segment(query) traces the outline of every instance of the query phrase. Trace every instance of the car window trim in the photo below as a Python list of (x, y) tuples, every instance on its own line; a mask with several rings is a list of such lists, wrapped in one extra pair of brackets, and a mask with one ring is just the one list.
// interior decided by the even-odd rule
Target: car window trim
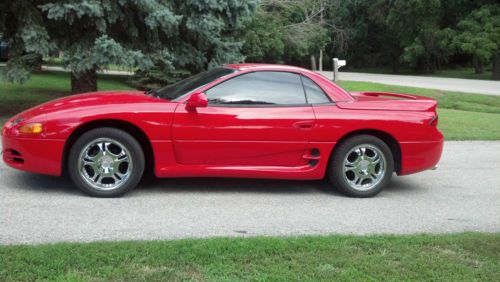
[[(313, 80), (312, 79), (305, 76), (301, 73), (300, 74), (301, 80), (304, 91), (304, 93), (306, 97), (306, 102), (308, 102), (308, 104), (315, 105), (322, 105), (335, 104), (335, 103), (319, 85)], [(303, 79), (305, 79), (303, 78), (308, 79), (321, 90), (323, 94), (327, 99), (330, 102), (324, 103), (309, 103), (307, 98), (307, 94)]]
[(208, 107), (220, 107), (241, 108), (274, 108), (293, 107), (309, 107), (313, 105), (311, 104), (208, 104)]
[(302, 76), (303, 77), (302, 73), (299, 74), (299, 75), (302, 87), (303, 93), (305, 98), (306, 104), (310, 104), (308, 100), (308, 99), (304, 83)]
[[(247, 72), (241, 73), (230, 78), (222, 81), (208, 88), (203, 91), (205, 93), (214, 87), (225, 82), (238, 77), (244, 75), (257, 72), (281, 72), (294, 74), (299, 76), (300, 81), (302, 86), (306, 103), (304, 104), (247, 104), (214, 104), (208, 103), (208, 108), (215, 105), (218, 107), (251, 107), (255, 108), (262, 107), (300, 107), (309, 106), (312, 104), (307, 103), (307, 98), (304, 87), (302, 82), (302, 78), (300, 78), (303, 75), (299, 72), (294, 72), (286, 70), (253, 70)], [(208, 100), (208, 95), (207, 98)]]

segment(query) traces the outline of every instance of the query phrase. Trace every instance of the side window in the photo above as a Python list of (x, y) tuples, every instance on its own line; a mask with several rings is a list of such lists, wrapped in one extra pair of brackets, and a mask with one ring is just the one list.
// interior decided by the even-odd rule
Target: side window
[(263, 71), (259, 71), (240, 75), (215, 86), (206, 91), (206, 94), (209, 104), (220, 104), (251, 105), (295, 105), (306, 104), (306, 101), (300, 77), (300, 75), (287, 72)]
[(308, 103), (311, 104), (320, 104), (331, 103), (331, 101), (323, 90), (314, 82), (310, 79), (304, 76), (301, 76), (304, 87), (306, 94)]

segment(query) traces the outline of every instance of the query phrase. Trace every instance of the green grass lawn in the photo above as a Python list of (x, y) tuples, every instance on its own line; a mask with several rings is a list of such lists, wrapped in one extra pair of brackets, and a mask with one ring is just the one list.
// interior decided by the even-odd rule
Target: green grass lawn
[[(7, 116), (12, 115), (23, 110), (52, 99), (68, 95), (70, 94), (70, 74), (66, 72), (53, 72), (45, 71), (38, 73), (34, 73), (29, 81), (24, 84), (14, 84), (6, 82), (0, 75), (0, 115)], [(98, 77), (98, 86), (99, 90), (119, 90), (132, 89), (126, 84), (127, 76), (102, 75), (101, 73)], [(4, 70), (0, 67), (0, 72)]]
[(454, 78), (474, 79), (487, 80), (491, 80), (492, 78), (492, 74), (491, 70), (486, 70), (481, 74), (475, 74), (472, 68), (460, 68), (458, 69), (452, 69), (436, 71), (435, 73), (431, 74), (427, 74), (427, 76), (445, 77)]
[(430, 89), (400, 86), (382, 84), (378, 83), (349, 81), (340, 81), (338, 84), (347, 90), (352, 91), (375, 91), (401, 93), (412, 94), (423, 96), (432, 97), (438, 101), (438, 108), (445, 109), (452, 109), (473, 112), (495, 113), (500, 114), (500, 96), (476, 94)]
[[(350, 91), (382, 91), (414, 94), (432, 97), (438, 100), (438, 110), (440, 117), (439, 127), (447, 140), (500, 140), (500, 97), (438, 90), (388, 85), (365, 82), (339, 81), (341, 86)], [(4, 123), (7, 117), (28, 108), (46, 101), (70, 94), (70, 88), (69, 73), (63, 72), (43, 72), (33, 74), (31, 80), (22, 85), (8, 83), (0, 80), (0, 124)], [(98, 90), (119, 90), (132, 89), (126, 82), (127, 76), (98, 75)]]
[(500, 140), (500, 114), (464, 111), (449, 109), (438, 109), (439, 119), (439, 128), (443, 133), (446, 140)]
[(435, 98), (438, 102), (439, 127), (445, 136), (445, 140), (500, 140), (500, 96), (496, 96), (464, 93), (439, 90), (389, 85), (366, 82), (340, 81), (339, 85), (350, 91), (377, 91), (403, 93), (420, 95)]
[[(58, 66), (63, 67), (63, 62), (62, 58), (54, 57), (47, 57), (49, 58), (44, 58), (43, 61), (42, 65), (45, 66)], [(129, 71), (134, 71), (137, 69), (133, 68), (130, 68), (114, 64), (110, 64), (109, 66), (108, 64), (107, 70)]]
[(270, 237), (197, 239), (165, 241), (79, 243), (30, 246), (0, 246), (0, 281), (29, 281), (36, 280), (75, 281), (104, 280), (123, 281), (135, 280), (170, 281), (316, 281), (351, 280), (367, 281), (380, 280), (412, 280), (471, 281), (475, 280), (490, 281), (497, 280), (500, 274), (500, 234), (467, 233), (451, 235), (369, 236), (341, 236), (268, 238)]

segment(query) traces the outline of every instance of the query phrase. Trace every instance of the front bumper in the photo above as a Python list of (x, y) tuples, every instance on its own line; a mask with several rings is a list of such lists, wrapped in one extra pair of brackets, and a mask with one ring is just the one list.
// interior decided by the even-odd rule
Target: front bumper
[(4, 131), (2, 137), (2, 157), (5, 163), (11, 167), (29, 172), (59, 176), (61, 174), (62, 166), (62, 157), (65, 143), (64, 140), (54, 140), (42, 138), (20, 138), (12, 136), (9, 136), (8, 132)]

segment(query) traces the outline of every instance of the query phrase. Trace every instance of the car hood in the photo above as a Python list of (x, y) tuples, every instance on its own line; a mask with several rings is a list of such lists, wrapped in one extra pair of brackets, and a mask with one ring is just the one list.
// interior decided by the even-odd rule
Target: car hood
[(72, 95), (53, 100), (47, 102), (29, 109), (17, 115), (15, 118), (19, 118), (28, 119), (35, 116), (51, 113), (53, 112), (75, 108), (80, 108), (109, 105), (114, 105), (118, 106), (126, 104), (148, 103), (153, 102), (158, 102), (169, 103), (168, 101), (145, 95), (143, 91), (102, 91), (98, 92), (94, 92)]
[(38, 109), (42, 111), (47, 112), (75, 107), (80, 107), (100, 105), (119, 104), (142, 103), (147, 102), (158, 101), (158, 98), (145, 95), (143, 91), (102, 91), (100, 92), (95, 92), (73, 95), (61, 98), (47, 102), (38, 106)]

